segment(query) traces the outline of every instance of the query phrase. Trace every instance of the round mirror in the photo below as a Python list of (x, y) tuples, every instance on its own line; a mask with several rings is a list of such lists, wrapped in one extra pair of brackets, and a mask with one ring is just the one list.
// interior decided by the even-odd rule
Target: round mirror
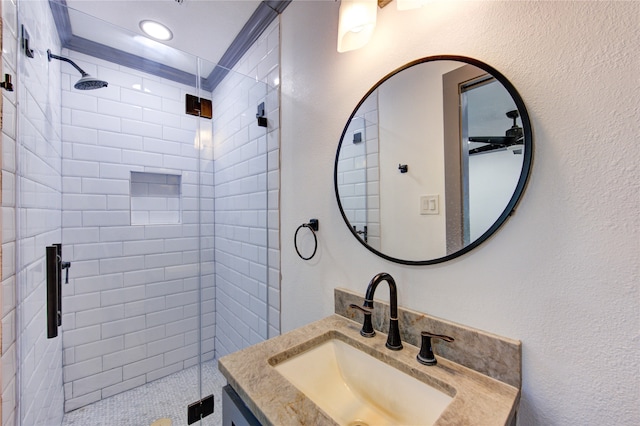
[(505, 77), (488, 65), (470, 58), (455, 56), (436, 56), (414, 61), (388, 74), (366, 93), (349, 118), (341, 137), (335, 161), (334, 182), (338, 205), (349, 230), (367, 248), (381, 257), (403, 264), (431, 264), (446, 261), (465, 253), (483, 242), (503, 224), (514, 209), (524, 189), (531, 166), (533, 149), (531, 125), (522, 99)]

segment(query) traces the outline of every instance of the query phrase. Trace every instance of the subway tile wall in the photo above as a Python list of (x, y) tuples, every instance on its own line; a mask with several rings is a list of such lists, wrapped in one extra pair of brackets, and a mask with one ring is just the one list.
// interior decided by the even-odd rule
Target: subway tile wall
[[(366, 225), (367, 237), (367, 244), (377, 250), (381, 250), (380, 241), (379, 174), (379, 160), (377, 90), (364, 101), (358, 110), (358, 114), (353, 117), (345, 134), (341, 146), (337, 177), (341, 203), (343, 210), (351, 225), (355, 226), (360, 238), (364, 238), (364, 229)], [(354, 142), (355, 134), (360, 134), (361, 142)]]
[[(16, 2), (3, 0), (3, 69), (14, 77), (15, 92), (3, 92), (5, 110), (3, 132), (3, 335), (2, 343), (3, 424), (26, 424), (40, 425), (59, 424), (62, 419), (63, 394), (62, 389), (62, 338), (46, 339), (46, 321), (45, 246), (61, 242), (61, 122), (60, 106), (61, 102), (58, 69), (48, 65), (46, 48), (59, 49), (58, 37), (47, 2), (22, 2), (20, 6), (20, 22), (17, 21)], [(29, 32), (34, 58), (28, 58), (17, 50), (20, 28), (19, 23)], [(15, 322), (15, 333), (11, 332)]]
[(380, 188), (379, 153), (378, 118), (378, 100), (377, 91), (368, 97), (361, 106), (362, 111), (364, 115), (366, 128), (365, 132), (367, 136), (366, 141), (366, 153), (367, 185), (366, 189), (367, 207), (368, 245), (377, 250), (381, 250), (380, 208)]
[[(184, 114), (184, 101), (186, 93), (198, 96), (197, 89), (74, 52), (64, 50), (63, 55), (70, 57), (90, 74), (110, 82), (107, 88), (84, 92), (74, 89), (73, 84), (78, 78), (77, 71), (66, 64), (61, 65), (62, 76), (63, 198), (63, 251), (65, 259), (71, 261), (70, 283), (63, 288), (64, 367), (65, 411), (69, 411), (181, 370), (213, 357), (213, 332), (215, 325), (215, 292), (213, 288), (213, 160), (211, 143), (202, 143), (211, 139), (212, 121)], [(193, 400), (199, 396), (194, 382)]]
[[(17, 345), (15, 333), (16, 319), (16, 219), (16, 199), (15, 195), (16, 165), (17, 91), (2, 90), (2, 229), (2, 293), (0, 298), (2, 305), (2, 317), (1, 368), (2, 416), (1, 421), (3, 426), (15, 424), (16, 414), (16, 366), (16, 355)], [(15, 86), (17, 86), (17, 39), (18, 35), (17, 22), (17, 8), (15, 2), (8, 0), (2, 0), (2, 71), (11, 75)]]
[[(280, 333), (279, 252), (279, 120), (279, 22), (275, 20), (235, 67), (233, 71), (213, 93), (215, 172), (215, 205), (216, 311), (217, 315), (215, 337), (216, 358), (276, 335)], [(255, 118), (257, 107), (261, 102), (265, 102), (268, 124), (267, 128), (259, 127)], [(242, 74), (254, 76), (253, 81), (243, 78)]]
[(359, 232), (363, 232), (367, 222), (367, 142), (367, 135), (364, 116), (356, 116), (351, 119), (340, 148), (340, 158), (337, 175), (338, 186), (342, 208), (352, 227)]

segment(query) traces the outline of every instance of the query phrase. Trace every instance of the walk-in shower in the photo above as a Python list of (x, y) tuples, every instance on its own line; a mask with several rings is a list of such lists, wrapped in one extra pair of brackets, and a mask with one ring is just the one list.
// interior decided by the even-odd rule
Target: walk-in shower
[[(187, 406), (208, 397), (220, 383), (208, 373), (215, 373), (217, 357), (265, 339), (279, 332), (277, 262), (277, 225), (278, 155), (277, 130), (278, 89), (265, 82), (277, 72), (277, 19), (260, 38), (269, 38), (269, 44), (258, 41), (233, 69), (225, 69), (214, 88), (209, 82), (218, 66), (183, 52), (170, 52), (162, 46), (163, 62), (133, 61), (131, 55), (118, 55), (105, 47), (85, 53), (66, 47), (47, 2), (22, 2), (14, 26), (32, 29), (31, 46), (50, 47), (29, 57), (16, 48), (17, 99), (5, 98), (5, 109), (16, 105), (15, 168), (3, 161), (4, 203), (15, 212), (15, 226), (3, 220), (3, 244), (15, 245), (15, 270), (3, 271), (3, 283), (15, 282), (15, 370), (3, 370), (3, 382), (15, 384), (15, 407), (3, 397), (3, 416), (14, 416), (19, 425), (61, 425), (66, 411), (68, 424), (146, 425), (161, 417), (173, 418), (173, 425), (186, 424)], [(62, 323), (58, 337), (46, 339), (45, 246), (62, 243), (64, 261), (70, 262), (69, 284), (62, 284)], [(186, 95), (212, 101), (212, 119), (185, 114)], [(122, 30), (85, 15), (86, 27), (122, 39)], [(268, 127), (259, 127), (255, 117), (256, 106), (265, 103)], [(75, 83), (78, 72), (96, 76), (102, 83)], [(108, 412), (90, 415), (93, 404)], [(15, 46), (20, 46), (19, 32), (15, 32)], [(15, 206), (9, 203), (15, 193)]]

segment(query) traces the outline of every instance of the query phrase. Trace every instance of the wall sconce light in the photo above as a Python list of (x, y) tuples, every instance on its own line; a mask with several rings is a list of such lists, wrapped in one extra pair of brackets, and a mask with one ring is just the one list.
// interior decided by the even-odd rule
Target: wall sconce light
[(337, 51), (341, 53), (362, 47), (368, 42), (372, 35), (375, 28), (378, 4), (378, 0), (342, 0), (339, 11), (338, 40)]
[[(377, 7), (383, 8), (394, 0), (341, 0), (339, 15), (338, 42), (337, 49), (339, 53), (357, 49), (364, 46), (368, 42), (372, 35), (375, 28), (377, 15)], [(398, 10), (407, 10), (420, 8), (430, 0), (396, 0)]]

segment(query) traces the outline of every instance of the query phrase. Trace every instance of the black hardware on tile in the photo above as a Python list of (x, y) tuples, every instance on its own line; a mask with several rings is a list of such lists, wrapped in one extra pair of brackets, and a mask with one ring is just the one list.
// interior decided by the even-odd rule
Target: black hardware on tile
[(452, 337), (445, 335), (440, 335), (432, 333), (426, 331), (422, 331), (421, 334), (422, 338), (420, 352), (416, 357), (417, 361), (424, 365), (436, 365), (437, 361), (433, 352), (431, 340), (433, 338), (441, 339), (447, 342), (453, 342), (455, 339)]
[(258, 126), (263, 127), (267, 127), (267, 120), (265, 110), (265, 103), (263, 102), (258, 105), (257, 110), (256, 119), (257, 117)]
[(200, 98), (200, 117), (210, 119), (212, 118), (212, 101), (208, 99), (202, 98)]
[(47, 338), (54, 338), (58, 336), (58, 326), (60, 321), (59, 316), (59, 283), (58, 258), (58, 248), (54, 245), (46, 247), (46, 276), (47, 298)]
[(67, 261), (62, 261), (61, 264), (61, 270), (64, 269), (66, 270), (64, 283), (67, 284), (69, 283), (69, 268), (71, 267), (71, 263)]
[(372, 337), (376, 334), (372, 324), (372, 318), (373, 308), (366, 307), (362, 307), (358, 305), (354, 304), (350, 304), (349, 307), (361, 311), (364, 315), (363, 325), (360, 334), (365, 337)]
[(11, 81), (11, 75), (6, 73), (5, 73), (4, 77), (4, 81), (0, 83), (0, 87), (1, 87), (8, 91), (13, 91), (13, 85)]
[(214, 411), (214, 398), (213, 394), (200, 400), (188, 405), (188, 425), (192, 424), (213, 413)]
[[(308, 223), (304, 223), (297, 228), (294, 235), (294, 246), (297, 253), (300, 258), (304, 260), (309, 260), (315, 256), (317, 249), (318, 245), (317, 238), (315, 232), (317, 232), (319, 228), (319, 223), (318, 219), (310, 219)], [(297, 245), (297, 238), (298, 232), (303, 228), (308, 228), (311, 232), (314, 238), (314, 249), (312, 254), (308, 257), (304, 257), (300, 252)]]
[(47, 293), (47, 338), (53, 338), (58, 336), (58, 328), (62, 323), (62, 291), (61, 287), (62, 281), (62, 270), (66, 268), (66, 283), (68, 283), (68, 274), (71, 263), (62, 261), (62, 245), (59, 243), (46, 247), (46, 263), (47, 273), (46, 277)]
[(362, 142), (362, 132), (355, 132), (353, 135), (353, 143), (356, 144)]
[(367, 225), (365, 225), (363, 226), (363, 230), (357, 230), (357, 229), (356, 225), (353, 225), (353, 231), (358, 235), (362, 235), (365, 243), (368, 242), (368, 229)]
[(62, 323), (62, 316), (61, 312), (62, 302), (62, 291), (61, 287), (62, 279), (62, 243), (57, 243), (52, 245), (56, 248), (56, 252), (57, 284), (57, 309), (58, 315), (57, 320), (57, 324), (59, 327)]
[(198, 116), (204, 118), (212, 119), (212, 104), (211, 100), (194, 96), (195, 95), (186, 94), (186, 106), (185, 110), (186, 114)]
[(408, 171), (408, 165), (404, 164), (405, 165), (400, 164), (399, 165), (398, 169), (399, 169), (401, 173), (407, 173)]
[(67, 284), (69, 283), (69, 270), (71, 266), (71, 262), (66, 261), (62, 261), (62, 244), (57, 243), (53, 245), (57, 248), (58, 287), (58, 308), (59, 314), (58, 325), (61, 325), (62, 298), (61, 283), (62, 285), (62, 269), (66, 270), (64, 283)]
[(200, 105), (199, 98), (195, 96), (188, 94), (186, 94), (186, 100), (185, 98), (186, 106), (186, 111), (185, 109), (186, 114), (198, 116), (200, 115)]
[(30, 37), (29, 34), (24, 25), (22, 25), (21, 28), (22, 33), (21, 42), (21, 46), (24, 51), (25, 55), (30, 58), (34, 58), (34, 51), (29, 46), (29, 41)]

